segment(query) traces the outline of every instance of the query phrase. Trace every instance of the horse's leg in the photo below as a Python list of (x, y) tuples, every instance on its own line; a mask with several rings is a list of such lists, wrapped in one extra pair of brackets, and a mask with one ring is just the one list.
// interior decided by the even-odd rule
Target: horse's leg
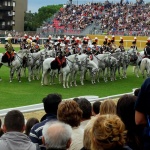
[(18, 82), (21, 82), (21, 67), (19, 67), (17, 73)]
[(41, 81), (41, 85), (48, 85), (48, 71), (43, 69), (43, 71)]
[(11, 67), (10, 70), (10, 81), (11, 83), (14, 75), (14, 73), (15, 69)]
[(66, 80), (66, 75), (67, 77), (66, 72), (64, 72), (63, 75), (63, 88), (66, 88), (66, 84), (65, 86)]
[(66, 87), (69, 88), (69, 83), (68, 85), (70, 74), (69, 72), (66, 76)]
[(80, 79), (81, 85), (84, 85), (84, 81), (83, 83), (84, 78), (84, 74), (85, 72), (84, 71), (80, 71)]
[(136, 71), (136, 75), (139, 79), (139, 66), (137, 66), (139, 65), (135, 66)]
[(31, 82), (32, 69), (30, 65), (28, 68), (28, 81)]

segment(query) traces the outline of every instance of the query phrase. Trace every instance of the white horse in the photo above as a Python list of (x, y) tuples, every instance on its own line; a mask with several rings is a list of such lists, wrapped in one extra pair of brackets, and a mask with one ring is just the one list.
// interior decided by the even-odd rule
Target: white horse
[[(60, 72), (63, 78), (63, 87), (66, 88), (66, 87), (69, 88), (68, 82), (69, 80), (70, 73), (73, 71), (75, 62), (76, 62), (76, 57), (77, 55), (75, 54), (73, 55), (71, 55), (66, 58), (66, 65), (63, 67), (61, 67)], [(55, 63), (55, 58), (48, 58), (44, 60), (43, 65), (43, 71), (42, 76), (41, 85), (48, 85), (48, 75), (50, 69), (51, 74), (55, 73), (57, 72), (58, 74), (58, 65), (56, 61)]]
[(99, 69), (98, 70), (97, 80), (99, 83), (100, 78), (100, 74), (102, 71), (102, 76), (105, 82), (106, 82), (105, 77), (108, 73), (107, 62), (107, 60), (109, 60), (111, 56), (111, 53), (108, 52), (103, 54), (93, 55), (93, 54), (90, 56), (92, 61), (94, 61), (97, 65)]
[[(27, 56), (27, 62), (26, 66), (28, 69), (28, 81), (31, 82), (31, 76), (32, 76), (34, 80), (34, 72), (33, 74), (34, 70), (34, 69), (38, 69), (35, 67), (39, 65), (38, 64), (41, 62), (39, 61), (41, 57), (41, 51), (34, 53), (28, 53)], [(37, 79), (39, 79), (38, 76), (39, 76), (38, 74)]]
[(140, 68), (143, 78), (145, 77), (144, 73), (146, 70), (147, 75), (145, 76), (150, 77), (150, 59), (148, 58), (143, 58), (140, 65)]
[(76, 87), (77, 85), (76, 80), (78, 70), (80, 73), (80, 79), (81, 85), (84, 85), (84, 76), (87, 69), (91, 70), (90, 71), (91, 79), (92, 84), (95, 84), (95, 78), (96, 74), (98, 71), (98, 66), (92, 61), (88, 58), (88, 55), (84, 54), (80, 54), (82, 55), (77, 55), (76, 59), (76, 63), (74, 67), (74, 69), (71, 76), (72, 78), (71, 77), (71, 81), (70, 85), (71, 83), (71, 87), (73, 83)]
[(14, 54), (14, 60), (11, 61), (9, 66), (8, 61), (3, 61), (4, 54), (0, 53), (0, 68), (3, 64), (4, 65), (10, 68), (10, 81), (11, 83), (14, 75), (15, 70), (17, 73), (17, 78), (19, 82), (21, 82), (20, 78), (21, 68), (23, 64), (23, 59), (26, 54), (26, 53), (23, 52), (25, 51), (20, 51)]
[(130, 49), (127, 51), (129, 56), (130, 56), (130, 64), (131, 66), (135, 66), (134, 70), (134, 74), (135, 73), (138, 78), (139, 76), (139, 69), (140, 69), (139, 65), (142, 59), (142, 56), (139, 54), (141, 53), (139, 53), (134, 49)]

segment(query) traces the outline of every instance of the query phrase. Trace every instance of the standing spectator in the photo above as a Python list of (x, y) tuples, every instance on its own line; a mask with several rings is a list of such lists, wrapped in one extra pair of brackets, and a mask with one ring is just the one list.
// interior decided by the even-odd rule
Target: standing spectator
[(33, 143), (38, 143), (41, 149), (41, 150), (45, 150), (45, 146), (42, 143), (42, 131), (43, 127), (45, 124), (46, 123), (52, 120), (57, 120), (57, 111), (59, 103), (63, 100), (62, 99), (61, 95), (57, 94), (50, 94), (48, 95), (44, 98), (43, 99), (44, 111), (45, 109), (46, 115), (43, 116), (40, 123), (35, 124), (31, 130), (30, 134), (30, 138)]
[(49, 122), (44, 125), (42, 133), (43, 133), (43, 142), (45, 145), (47, 150), (66, 150), (70, 147), (71, 141), (72, 129), (70, 125), (57, 121), (53, 122), (54, 121), (51, 121)]
[(37, 150), (39, 149), (37, 145), (36, 147), (36, 144), (32, 143), (27, 135), (23, 134), (23, 132), (25, 128), (25, 120), (23, 115), (20, 111), (16, 110), (12, 110), (7, 113), (4, 120), (4, 125), (3, 127), (5, 134), (4, 133), (0, 139), (0, 149), (3, 150)]
[(80, 126), (81, 121), (82, 117), (82, 110), (80, 109), (78, 103), (73, 100), (65, 100), (67, 101), (63, 101), (59, 104), (58, 109), (58, 115), (57, 113), (58, 120), (68, 124), (72, 127), (73, 131), (72, 136), (72, 142), (70, 148), (67, 150), (80, 150), (83, 146), (83, 131), (84, 131)]
[(150, 148), (150, 134), (149, 136), (150, 130), (150, 106), (149, 108), (150, 104), (150, 78), (147, 78), (142, 85), (141, 88), (140, 92), (139, 92), (137, 100), (135, 106), (135, 121), (137, 125), (141, 125), (145, 126), (144, 135), (145, 135), (144, 140), (144, 150), (149, 150)]

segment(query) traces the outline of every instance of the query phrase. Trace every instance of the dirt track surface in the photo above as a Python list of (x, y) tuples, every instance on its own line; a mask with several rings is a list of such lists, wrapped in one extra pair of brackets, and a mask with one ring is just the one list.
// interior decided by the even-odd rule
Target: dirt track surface
[(41, 111), (36, 111), (27, 113), (23, 113), (26, 120), (30, 119), (28, 118), (34, 117), (38, 119), (39, 121), (45, 113), (45, 111), (43, 110), (39, 110)]

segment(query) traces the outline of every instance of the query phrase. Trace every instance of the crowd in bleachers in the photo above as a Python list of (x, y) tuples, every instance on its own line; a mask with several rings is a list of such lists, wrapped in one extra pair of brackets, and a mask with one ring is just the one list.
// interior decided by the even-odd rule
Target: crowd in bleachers
[(123, 33), (127, 32), (129, 34), (130, 32), (138, 34), (146, 33), (145, 34), (150, 32), (150, 4), (140, 4), (140, 5), (136, 3), (135, 4), (131, 3), (123, 3), (125, 4), (116, 3), (114, 4), (107, 1), (104, 3), (91, 3), (79, 5), (67, 5), (64, 7), (60, 9), (60, 10), (55, 17), (52, 24), (51, 25), (47, 24), (43, 27), (43, 32), (48, 30), (55, 29), (55, 31), (61, 30), (63, 32), (59, 32), (62, 33), (69, 30), (79, 30), (80, 32), (90, 25), (94, 22), (97, 22), (97, 26), (98, 25), (96, 29), (104, 32), (104, 31), (110, 34), (118, 34), (118, 32), (123, 32)]
[(149, 122), (149, 117), (150, 113), (149, 108), (149, 100), (150, 78), (146, 79), (141, 87), (135, 91), (133, 95), (125, 94), (115, 101), (111, 99), (105, 100), (101, 102), (97, 101), (92, 104), (85, 98), (78, 98), (78, 97), (68, 100), (62, 101), (62, 96), (59, 94), (48, 94), (42, 101), (44, 106), (45, 114), (40, 120), (34, 118), (30, 118), (27, 122), (25, 128), (25, 120), (23, 115), (20, 111), (16, 110), (12, 110), (7, 113), (4, 119), (4, 124), (2, 129), (1, 126), (1, 119), (0, 122), (0, 148), (3, 150), (150, 150), (150, 137), (149, 132), (150, 130), (148, 126)]

